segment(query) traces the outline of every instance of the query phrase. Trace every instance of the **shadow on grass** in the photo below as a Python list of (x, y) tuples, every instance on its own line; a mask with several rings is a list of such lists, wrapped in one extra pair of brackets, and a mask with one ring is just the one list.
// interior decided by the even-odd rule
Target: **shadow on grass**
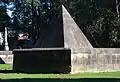
[(90, 78), (76, 79), (62, 79), (54, 78), (50, 78), (46, 79), (48, 78), (42, 79), (34, 79), (36, 78), (32, 79), (33, 78), (29, 79), (31, 78), (25, 78), (23, 79), (8, 79), (0, 80), (0, 82), (120, 82), (120, 79), (106, 78), (91, 78), (90, 80)]
[(71, 72), (41, 72), (43, 71), (37, 72), (39, 71), (31, 72), (27, 72), (16, 70), (0, 70), (0, 73), (19, 73), (32, 74), (69, 74)]
[(17, 71), (11, 70), (0, 70), (0, 73), (21, 73), (21, 71)]

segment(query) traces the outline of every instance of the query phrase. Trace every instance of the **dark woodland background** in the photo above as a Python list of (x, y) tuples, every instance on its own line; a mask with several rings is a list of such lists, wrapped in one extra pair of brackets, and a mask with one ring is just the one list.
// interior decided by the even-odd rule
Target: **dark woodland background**
[[(120, 18), (119, 13), (120, 9), (119, 4), (120, 4), (120, 0), (1, 0), (0, 3), (0, 30), (4, 38), (4, 30), (6, 26), (8, 30), (8, 42), (10, 49), (11, 50), (15, 48), (18, 48), (18, 42), (19, 42), (17, 38), (19, 33), (24, 33), (28, 37), (24, 42), (24, 47), (22, 48), (44, 47), (62, 47), (63, 45), (63, 38), (59, 37), (63, 36), (62, 29), (63, 28), (62, 24), (61, 5), (62, 3), (65, 6), (74, 19), (86, 36), (90, 42), (94, 47), (101, 48), (119, 48), (120, 46)], [(47, 42), (53, 42), (53, 44), (49, 45), (45, 45), (50, 43)], [(13, 12), (11, 13), (13, 14), (9, 15), (8, 11)], [(53, 35), (51, 36), (55, 35), (57, 36), (51, 37), (49, 36)], [(4, 43), (0, 46), (4, 46)], [(57, 39), (52, 39), (52, 38), (56, 38)], [(59, 43), (55, 43), (55, 41), (57, 42)]]

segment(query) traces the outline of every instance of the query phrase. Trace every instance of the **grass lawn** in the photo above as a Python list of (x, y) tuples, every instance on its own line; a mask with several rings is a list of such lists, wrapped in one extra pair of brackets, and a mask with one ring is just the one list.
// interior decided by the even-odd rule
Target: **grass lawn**
[(12, 70), (12, 64), (0, 64), (0, 70)]
[[(50, 81), (53, 82), (57, 82), (55, 81), (60, 82), (120, 82), (120, 72), (102, 72), (100, 73), (85, 73), (69, 74), (32, 74), (16, 73), (0, 73), (0, 80), (1, 78), (0, 82), (19, 82), (17, 81), (22, 82), (28, 82), (26, 81), (31, 82), (44, 82), (42, 81), (46, 82)], [(12, 66), (13, 65), (7, 64), (0, 64), (0, 70), (11, 70)]]

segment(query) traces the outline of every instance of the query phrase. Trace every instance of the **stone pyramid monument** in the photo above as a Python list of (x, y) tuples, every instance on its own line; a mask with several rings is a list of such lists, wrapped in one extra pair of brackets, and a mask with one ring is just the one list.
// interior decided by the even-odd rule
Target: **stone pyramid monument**
[(65, 7), (62, 5), (62, 11), (63, 19), (63, 23), (64, 37), (64, 47), (66, 48), (70, 48), (73, 54), (74, 53), (79, 53), (80, 49), (85, 48), (92, 48), (92, 46), (81, 30), (75, 22)]
[(56, 14), (52, 16), (51, 24), (46, 27), (42, 28), (41, 29), (40, 36), (35, 46), (37, 48), (62, 48), (60, 47), (65, 48), (70, 48), (72, 52), (73, 53), (77, 53), (81, 52), (81, 49), (85, 49), (92, 48), (92, 46), (83, 33), (79, 27), (75, 22), (74, 20), (69, 13), (66, 8), (62, 5), (61, 5), (59, 9), (59, 12)]

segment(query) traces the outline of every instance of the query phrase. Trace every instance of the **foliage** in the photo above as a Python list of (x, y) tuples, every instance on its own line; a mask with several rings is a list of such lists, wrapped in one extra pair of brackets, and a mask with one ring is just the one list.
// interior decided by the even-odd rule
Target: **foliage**
[(38, 0), (33, 0), (35, 1), (31, 0), (23, 0), (25, 1), (20, 0), (19, 1), (15, 1), (14, 3), (15, 7), (13, 14), (13, 25), (14, 25), (13, 27), (18, 30), (18, 29), (20, 30), (29, 32), (30, 35), (36, 35), (34, 34), (39, 33), (39, 25), (40, 27), (39, 23), (43, 22), (43, 23), (45, 22), (46, 23), (48, 22), (49, 14), (50, 13), (48, 9), (46, 7), (47, 2), (46, 4), (43, 4), (43, 2)]
[(119, 34), (120, 27), (119, 29), (120, 25), (117, 17), (117, 14), (114, 13), (109, 10), (104, 10), (104, 12), (101, 12), (100, 18), (99, 16), (97, 20), (93, 20), (93, 23), (86, 28), (90, 29), (90, 32), (93, 34), (97, 41), (99, 45), (102, 45), (98, 47), (120, 47), (120, 38), (118, 38), (120, 33)]
[[(98, 0), (62, 0), (62, 2), (66, 7), (72, 15), (72, 16), (85, 34), (94, 47), (120, 47), (120, 36), (119, 29), (120, 31), (119, 25), (120, 27), (119, 20), (119, 16), (118, 18), (119, 13), (114, 10), (112, 9), (114, 9), (116, 5), (107, 6), (109, 5), (108, 3), (106, 6), (104, 5), (104, 7), (100, 5), (102, 3)], [(32, 37), (34, 40), (34, 42), (39, 38), (40, 28), (45, 25), (49, 24), (51, 21), (52, 14), (55, 13), (51, 7), (54, 6), (54, 10), (56, 6), (57, 7), (58, 3), (60, 4), (57, 0), (51, 1), (53, 0), (45, 0), (47, 1), (41, 0), (1, 0), (0, 3), (0, 26), (1, 29), (4, 29), (5, 26), (9, 27), (9, 33), (8, 31), (9, 37), (15, 37), (20, 31), (27, 32), (31, 38)], [(10, 17), (8, 16), (7, 11), (8, 9), (12, 11), (13, 11), (12, 16)], [(10, 5), (10, 4), (11, 2), (14, 6), (11, 8), (6, 7)], [(115, 2), (115, 0), (113, 0), (113, 5)], [(112, 3), (108, 2), (109, 3), (111, 4)], [(102, 2), (104, 3), (104, 1)]]
[[(119, 34), (120, 36), (119, 29), (120, 31), (119, 24), (119, 19), (117, 15), (119, 13), (112, 11), (113, 8), (112, 7), (114, 6), (108, 7), (108, 5), (107, 5), (104, 7), (99, 4), (100, 3), (99, 0), (76, 0), (78, 1), (74, 0), (64, 0), (64, 2), (63, 2), (68, 9), (69, 11), (70, 12), (77, 23), (83, 31), (87, 37), (94, 47), (120, 47), (120, 38)], [(116, 6), (115, 4), (114, 7)], [(103, 2), (104, 4), (104, 1)]]
[(6, 6), (5, 2), (4, 4), (3, 2), (0, 6), (0, 31), (2, 31), (3, 33), (5, 25), (7, 27), (9, 24), (10, 23), (10, 19), (7, 13)]

